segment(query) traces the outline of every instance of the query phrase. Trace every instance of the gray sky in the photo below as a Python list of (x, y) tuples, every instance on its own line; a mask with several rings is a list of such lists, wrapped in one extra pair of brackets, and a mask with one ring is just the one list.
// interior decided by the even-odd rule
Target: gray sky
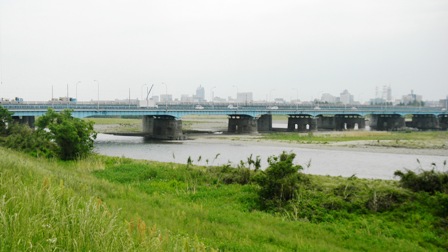
[(394, 98), (399, 98), (413, 90), (427, 100), (438, 100), (448, 95), (448, 0), (442, 0), (245, 0), (177, 0), (80, 0), (74, 1), (52, 0), (0, 0), (0, 97), (12, 98), (18, 96), (28, 100), (50, 100), (53, 85), (54, 97), (66, 96), (68, 83), (70, 96), (75, 97), (77, 82), (78, 100), (97, 100), (97, 80), (100, 87), (100, 99), (128, 98), (129, 88), (132, 98), (140, 98), (143, 84), (155, 84), (153, 95), (165, 94), (165, 88), (177, 98), (182, 94), (193, 94), (199, 85), (205, 86), (207, 100), (211, 97), (212, 87), (216, 96), (226, 98), (240, 92), (252, 91), (256, 100), (277, 97), (306, 100), (320, 97), (323, 92), (337, 95), (346, 88), (355, 96), (355, 100), (366, 100), (375, 96), (375, 86), (391, 85)]

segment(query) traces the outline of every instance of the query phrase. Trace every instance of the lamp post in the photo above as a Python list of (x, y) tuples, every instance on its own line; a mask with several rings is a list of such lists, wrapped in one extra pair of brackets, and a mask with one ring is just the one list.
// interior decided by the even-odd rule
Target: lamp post
[(93, 81), (97, 83), (97, 91), (98, 89), (97, 96), (97, 110), (99, 110), (99, 93), (100, 89), (99, 86), (99, 82), (96, 80)]
[(276, 90), (275, 89), (271, 89), (269, 93), (269, 100), (271, 100), (272, 96), (272, 92)]
[[(143, 84), (141, 87), (141, 97), (143, 100), (143, 87), (146, 86), (147, 86), (147, 89), (148, 90), (148, 85), (147, 84)], [(146, 104), (148, 108), (148, 93), (147, 95), (148, 91), (147, 91), (146, 94), (146, 102), (147, 100)]]
[(165, 108), (167, 112), (167, 104), (168, 100), (167, 91), (167, 84), (163, 82), (162, 81), (162, 85), (165, 85)]
[(236, 94), (235, 102), (236, 100), (237, 110), (239, 106), (238, 105), (238, 92), (239, 94), (238, 90), (238, 86), (234, 85), (232, 86), (237, 89), (235, 90), (237, 91)]
[(296, 102), (295, 100), (296, 106), (296, 111), (298, 111), (298, 102), (299, 98), (298, 100), (299, 89), (297, 88), (293, 88), (293, 90), (296, 90)]
[(214, 89), (217, 87), (215, 86), (213, 87), (212, 87), (211, 91), (211, 95), (212, 107), (214, 110)]
[(82, 83), (80, 82), (82, 81), (78, 81), (75, 86), (76, 86), (75, 90), (76, 94), (75, 92), (76, 98), (76, 102), (78, 102), (78, 93), (77, 92), (78, 88), (78, 84)]

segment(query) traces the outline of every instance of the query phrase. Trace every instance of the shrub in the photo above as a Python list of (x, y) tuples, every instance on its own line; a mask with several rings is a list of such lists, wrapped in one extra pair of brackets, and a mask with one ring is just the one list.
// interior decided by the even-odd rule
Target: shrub
[(407, 169), (405, 173), (399, 170), (395, 171), (394, 175), (400, 177), (400, 183), (402, 187), (410, 189), (415, 192), (422, 192), (420, 191), (427, 192), (433, 194), (437, 192), (448, 193), (448, 173), (435, 171), (434, 168), (430, 170), (423, 171), (418, 174), (412, 171), (408, 170)]
[(279, 156), (272, 156), (268, 158), (269, 167), (264, 172), (259, 174), (256, 179), (257, 183), (261, 186), (259, 193), (259, 197), (263, 208), (268, 208), (283, 207), (287, 202), (293, 198), (298, 187), (301, 177), (299, 171), (303, 169), (303, 167), (299, 165), (294, 165), (293, 161), (296, 155), (293, 153), (282, 152)]
[(71, 117), (71, 110), (65, 110), (60, 113), (56, 113), (53, 109), (48, 109), (48, 112), (37, 120), (38, 133), (43, 135), (51, 141), (54, 141), (57, 145), (57, 153), (62, 160), (73, 160), (77, 158), (81, 158), (86, 156), (92, 152), (94, 147), (93, 144), (96, 137), (96, 133), (93, 128), (93, 122), (87, 122), (77, 118)]

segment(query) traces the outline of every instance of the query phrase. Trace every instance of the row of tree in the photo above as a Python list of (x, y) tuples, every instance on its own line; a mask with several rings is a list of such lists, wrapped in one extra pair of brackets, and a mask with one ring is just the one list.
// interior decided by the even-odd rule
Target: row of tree
[(93, 127), (93, 122), (88, 122), (72, 116), (70, 110), (65, 110), (59, 113), (50, 108), (48, 109), (47, 113), (37, 119), (35, 128), (31, 128), (27, 125), (17, 123), (14, 119), (13, 113), (0, 106), (0, 145), (32, 154), (34, 156), (42, 156), (50, 158), (59, 158), (63, 160), (72, 160), (85, 157), (92, 153), (94, 147), (93, 144), (96, 137), (96, 133)]

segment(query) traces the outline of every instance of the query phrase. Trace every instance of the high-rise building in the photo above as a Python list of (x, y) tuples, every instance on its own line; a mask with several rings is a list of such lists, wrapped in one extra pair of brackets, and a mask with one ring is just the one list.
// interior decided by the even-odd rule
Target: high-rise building
[(344, 104), (352, 104), (354, 103), (354, 99), (353, 95), (352, 95), (347, 91), (349, 90), (345, 90), (341, 93), (340, 94), (340, 102)]
[(196, 90), (196, 94), (194, 98), (199, 102), (204, 102), (205, 100), (205, 90), (203, 86), (202, 88), (201, 84)]

